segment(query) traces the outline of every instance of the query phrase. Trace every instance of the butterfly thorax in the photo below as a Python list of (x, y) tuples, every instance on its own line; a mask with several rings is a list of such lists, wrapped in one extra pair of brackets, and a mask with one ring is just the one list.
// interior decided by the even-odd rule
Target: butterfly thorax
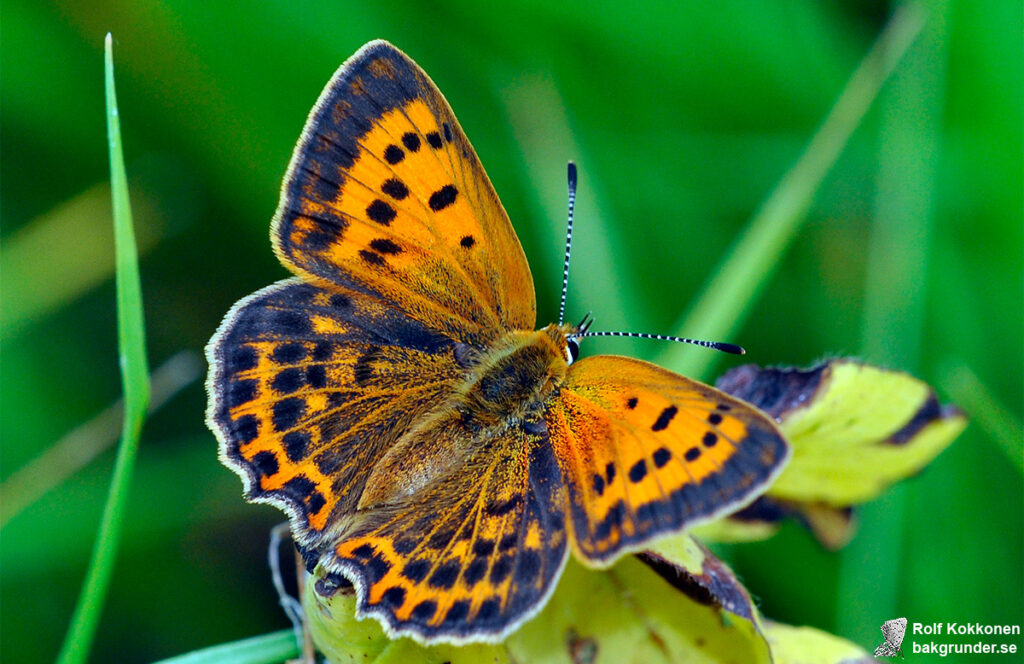
[(566, 335), (569, 327), (552, 324), (539, 330), (530, 332), (511, 332), (490, 350), (481, 353), (471, 368), (469, 376), (460, 393), (458, 408), (469, 426), (486, 428), (502, 425), (516, 424), (537, 411), (563, 381), (568, 367)]
[(570, 327), (551, 325), (533, 332), (512, 331), (490, 348), (474, 352), (465, 360), (468, 365), (464, 381), (451, 397), (415, 422), (376, 464), (366, 484), (359, 502), (360, 509), (397, 504), (414, 498), (419, 492), (453, 472), (464, 467), (479, 453), (496, 444), (503, 444), (516, 439), (501, 435), (511, 427), (524, 427), (528, 430), (542, 425), (542, 409), (563, 382), (568, 368), (566, 334), (571, 332)]

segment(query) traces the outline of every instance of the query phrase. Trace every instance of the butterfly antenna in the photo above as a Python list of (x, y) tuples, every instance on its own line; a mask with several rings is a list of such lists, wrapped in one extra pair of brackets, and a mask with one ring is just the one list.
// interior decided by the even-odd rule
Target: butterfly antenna
[(571, 161), (568, 164), (568, 217), (564, 260), (563, 267), (563, 276), (560, 307), (558, 323), (561, 326), (564, 322), (564, 317), (567, 294), (568, 281), (572, 239), (574, 211), (577, 183), (577, 171), (575, 163)]
[(606, 331), (592, 332), (584, 330), (574, 336), (581, 337), (628, 337), (652, 339), (686, 343), (714, 349), (731, 354), (741, 355), (745, 354), (745, 350), (740, 346), (730, 343), (691, 339), (667, 335), (652, 334), (631, 332), (610, 332)]

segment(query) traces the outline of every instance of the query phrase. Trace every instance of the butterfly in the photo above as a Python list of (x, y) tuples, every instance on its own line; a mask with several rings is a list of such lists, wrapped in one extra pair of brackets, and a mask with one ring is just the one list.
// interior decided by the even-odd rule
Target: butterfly
[(589, 567), (604, 567), (655, 538), (722, 515), (753, 500), (782, 468), (790, 451), (770, 418), (743, 401), (644, 361), (615, 356), (577, 357), (586, 325), (552, 324), (536, 329), (536, 305), (530, 269), (512, 225), (464, 132), (437, 86), (409, 57), (385, 41), (367, 43), (335, 72), (310, 114), (287, 169), (271, 232), (273, 249), (294, 276), (243, 298), (231, 309), (208, 346), (208, 424), (219, 440), (221, 461), (243, 478), (246, 498), (284, 509), (308, 568), (350, 580), (358, 596), (358, 614), (376, 617), (391, 636), (408, 635), (424, 643), (498, 641), (545, 606), (570, 553)]

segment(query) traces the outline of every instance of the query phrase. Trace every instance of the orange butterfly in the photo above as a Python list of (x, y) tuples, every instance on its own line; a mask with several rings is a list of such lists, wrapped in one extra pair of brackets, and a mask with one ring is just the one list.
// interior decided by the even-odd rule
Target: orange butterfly
[(790, 452), (771, 419), (753, 407), (714, 389), (647, 363), (622, 357), (598, 356), (575, 361), (584, 327), (555, 323), (534, 331), (536, 312), (531, 272), (514, 230), (470, 143), (438, 88), (412, 60), (385, 41), (366, 44), (336, 72), (313, 108), (290, 162), (271, 233), (276, 255), (296, 275), (247, 297), (233, 306), (207, 348), (210, 368), (208, 422), (220, 442), (220, 459), (243, 478), (250, 501), (271, 503), (285, 510), (308, 567), (351, 580), (358, 594), (358, 611), (377, 618), (391, 635), (408, 635), (424, 642), (499, 641), (546, 604), (571, 549), (579, 561), (600, 568), (655, 538), (732, 511), (755, 498), (782, 467)]

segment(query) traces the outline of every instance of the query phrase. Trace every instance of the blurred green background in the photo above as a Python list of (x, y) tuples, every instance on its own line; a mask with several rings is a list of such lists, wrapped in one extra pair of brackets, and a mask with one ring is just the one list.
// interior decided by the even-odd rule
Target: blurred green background
[[(0, 660), (42, 662), (55, 656), (77, 596), (108, 485), (114, 454), (108, 449), (23, 510), (12, 515), (11, 481), (17, 471), (119, 397), (102, 78), (102, 36), (112, 31), (122, 128), (140, 246), (151, 367), (185, 350), (198, 354), (232, 302), (286, 275), (269, 248), (268, 230), (283, 172), (307, 113), (336, 66), (370, 38), (386, 37), (416, 59), (443, 90), (477, 149), (519, 233), (535, 275), (542, 324), (557, 315), (565, 200), (564, 162), (574, 158), (582, 169), (569, 318), (594, 310), (600, 328), (668, 332), (685, 312), (756, 209), (796, 159), (894, 8), (885, 2), (588, 3), (584, 11), (566, 3), (527, 1), (489, 10), (476, 1), (246, 3), (4, 0), (1, 30), (2, 342), (0, 423), (6, 523), (0, 533)], [(865, 510), (861, 538), (844, 554), (825, 553), (802, 529), (787, 526), (773, 541), (725, 550), (770, 618), (832, 630), (871, 650), (879, 639), (878, 596), (912, 621), (1020, 622), (1024, 607), (1020, 425), (1024, 400), (1024, 242), (1022, 238), (1022, 7), (1018, 0), (929, 2), (930, 20), (814, 198), (805, 224), (731, 341), (745, 345), (753, 363), (805, 365), (828, 355), (853, 354), (919, 375), (972, 413), (972, 426), (924, 472)], [(200, 377), (169, 401), (145, 426), (121, 553), (92, 661), (143, 662), (285, 627), (265, 565), (268, 529), (283, 518), (274, 508), (244, 504), (239, 479), (217, 462), (215, 441), (204, 425), (205, 397)], [(591, 339), (584, 350), (654, 358), (663, 350), (654, 342)], [(118, 420), (81, 432), (67, 445), (79, 452), (120, 430)], [(41, 465), (41, 477), (58, 478), (68, 453)], [(718, 371), (742, 361), (717, 357)]]

